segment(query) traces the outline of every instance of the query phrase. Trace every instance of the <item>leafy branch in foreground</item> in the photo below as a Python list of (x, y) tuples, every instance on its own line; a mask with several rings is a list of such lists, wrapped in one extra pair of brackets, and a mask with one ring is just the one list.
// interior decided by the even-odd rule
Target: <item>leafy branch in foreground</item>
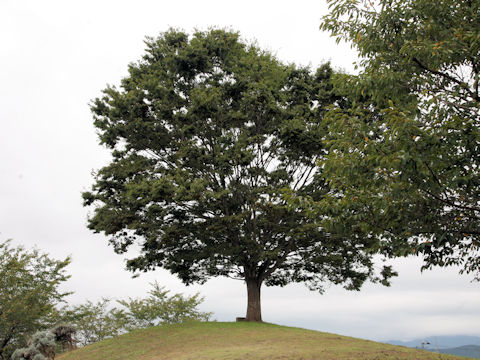
[(473, 272), (479, 278), (480, 260), (480, 105), (479, 88), (480, 66), (480, 5), (479, 1), (431, 0), (385, 0), (373, 1), (329, 0), (331, 11), (323, 20), (322, 29), (330, 31), (337, 39), (350, 41), (362, 57), (359, 76), (344, 76), (339, 83), (348, 84), (344, 91), (353, 102), (349, 109), (334, 109), (326, 116), (329, 120), (329, 154), (323, 164), (332, 192), (323, 206), (333, 207), (337, 213), (337, 224), (344, 224), (345, 234), (354, 231), (389, 241), (386, 250), (394, 255), (421, 254), (424, 259), (424, 269), (433, 266), (461, 265), (462, 272)]

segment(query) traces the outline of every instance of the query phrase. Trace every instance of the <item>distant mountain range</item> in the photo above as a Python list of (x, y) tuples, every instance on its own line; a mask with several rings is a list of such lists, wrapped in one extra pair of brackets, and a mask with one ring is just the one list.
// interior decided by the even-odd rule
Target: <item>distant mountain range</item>
[(439, 353), (450, 354), (460, 356), (464, 356), (472, 358), (480, 359), (480, 346), (476, 345), (465, 345), (463, 346), (454, 348), (446, 349), (441, 349), (438, 351)]
[(389, 344), (398, 345), (415, 348), (422, 348), (422, 342), (424, 342), (425, 349), (436, 350), (459, 347), (467, 345), (475, 345), (480, 346), (480, 337), (476, 336), (471, 336), (457, 335), (455, 336), (433, 336), (424, 338), (416, 339), (409, 341), (399, 341), (395, 340), (387, 341), (385, 342)]
[(398, 340), (387, 341), (386, 343), (394, 345), (398, 345), (415, 348), (424, 348), (425, 350), (447, 354), (451, 354), (459, 356), (465, 356), (480, 359), (480, 337), (474, 336), (464, 336), (460, 335), (458, 336), (435, 336), (412, 340), (410, 341), (396, 341)]

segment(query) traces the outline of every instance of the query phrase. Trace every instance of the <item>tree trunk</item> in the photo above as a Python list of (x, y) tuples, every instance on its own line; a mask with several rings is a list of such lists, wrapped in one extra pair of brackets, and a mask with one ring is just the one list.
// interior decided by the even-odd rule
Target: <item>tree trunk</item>
[(254, 278), (247, 278), (245, 279), (247, 286), (247, 290), (248, 298), (246, 318), (247, 321), (251, 321), (262, 322), (261, 312), (260, 291), (261, 286), (261, 282)]

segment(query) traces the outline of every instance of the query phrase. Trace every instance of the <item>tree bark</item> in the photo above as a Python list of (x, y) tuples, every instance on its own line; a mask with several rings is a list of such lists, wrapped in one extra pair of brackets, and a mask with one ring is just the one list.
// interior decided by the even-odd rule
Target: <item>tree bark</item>
[(6, 359), (4, 355), (5, 355), (5, 350), (8, 343), (12, 338), (13, 336), (14, 327), (9, 334), (5, 336), (2, 342), (2, 344), (0, 344), (0, 359)]
[(247, 306), (246, 321), (249, 321), (262, 322), (261, 309), (260, 293), (261, 283), (258, 279), (252, 278), (247, 278), (245, 279), (247, 286), (247, 294), (248, 301)]

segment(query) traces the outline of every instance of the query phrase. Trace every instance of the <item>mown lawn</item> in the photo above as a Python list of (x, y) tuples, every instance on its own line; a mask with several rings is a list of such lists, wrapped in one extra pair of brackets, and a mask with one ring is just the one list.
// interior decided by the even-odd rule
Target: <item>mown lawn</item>
[(245, 322), (235, 323), (207, 322), (209, 323), (190, 323), (157, 327), (136, 331), (60, 355), (56, 359), (63, 360), (160, 360), (188, 360), (203, 360), (210, 359), (221, 360), (300, 359), (337, 360), (352, 359), (368, 360), (405, 359), (427, 359), (431, 360), (466, 359), (462, 357), (436, 354), (430, 352), (389, 345), (326, 333), (263, 323), (249, 323)]

